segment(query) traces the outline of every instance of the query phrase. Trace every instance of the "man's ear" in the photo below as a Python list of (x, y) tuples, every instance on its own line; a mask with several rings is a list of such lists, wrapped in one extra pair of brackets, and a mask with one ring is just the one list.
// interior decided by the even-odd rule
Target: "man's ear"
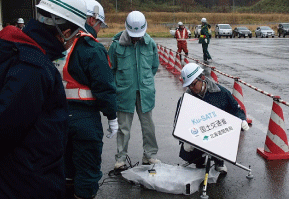
[(67, 38), (70, 37), (72, 33), (71, 34), (71, 29), (67, 29), (63, 31), (62, 32), (62, 33), (66, 39)]
[(93, 17), (89, 17), (87, 21), (88, 25), (92, 26), (94, 21), (94, 18)]

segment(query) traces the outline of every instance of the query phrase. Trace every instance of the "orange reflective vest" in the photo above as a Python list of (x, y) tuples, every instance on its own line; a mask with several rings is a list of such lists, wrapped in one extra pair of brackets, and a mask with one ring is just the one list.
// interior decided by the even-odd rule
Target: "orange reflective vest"
[(183, 27), (182, 34), (180, 32), (178, 28), (176, 31), (176, 37), (177, 41), (186, 41), (186, 40), (188, 37), (188, 33), (185, 27), (184, 29)]
[(58, 67), (59, 71), (62, 72), (63, 82), (67, 99), (80, 100), (97, 100), (93, 96), (91, 91), (89, 87), (85, 85), (83, 85), (79, 83), (69, 74), (68, 70), (68, 66), (70, 58), (71, 55), (78, 40), (82, 37), (86, 36), (90, 37), (96, 41), (97, 42), (99, 41), (91, 35), (80, 31), (77, 36), (72, 45), (71, 48), (67, 50), (67, 54), (64, 63), (60, 63)]

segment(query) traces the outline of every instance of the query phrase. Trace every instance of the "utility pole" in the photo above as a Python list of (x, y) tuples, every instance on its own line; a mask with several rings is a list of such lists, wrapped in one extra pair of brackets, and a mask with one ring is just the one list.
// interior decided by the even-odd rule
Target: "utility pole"
[(235, 1), (233, 0), (233, 21), (235, 24), (234, 14), (235, 10), (234, 6), (235, 8)]
[(116, 1), (116, 13), (117, 11), (117, 0)]

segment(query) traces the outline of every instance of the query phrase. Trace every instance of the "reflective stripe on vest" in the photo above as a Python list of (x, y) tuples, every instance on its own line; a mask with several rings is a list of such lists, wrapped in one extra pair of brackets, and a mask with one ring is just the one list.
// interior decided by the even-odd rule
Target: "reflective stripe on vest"
[(186, 35), (187, 34), (185, 34), (187, 30), (184, 28), (182, 32), (183, 33), (181, 38), (180, 32), (181, 31), (177, 30), (177, 37), (178, 35), (177, 41), (185, 41), (186, 39), (185, 40)]
[(70, 58), (71, 55), (76, 44), (79, 39), (80, 38), (86, 36), (90, 37), (96, 41), (97, 42), (99, 41), (90, 34), (85, 33), (81, 31), (80, 31), (77, 36), (73, 43), (71, 48), (68, 52), (65, 64), (63, 68), (63, 82), (67, 99), (82, 100), (96, 100), (96, 98), (94, 98), (89, 87), (85, 85), (83, 85), (77, 82), (68, 72), (68, 65)]

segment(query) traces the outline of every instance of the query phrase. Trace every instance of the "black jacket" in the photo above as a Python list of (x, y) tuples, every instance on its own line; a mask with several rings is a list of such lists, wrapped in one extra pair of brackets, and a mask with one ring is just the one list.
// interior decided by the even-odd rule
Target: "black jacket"
[(3, 199), (7, 198), (38, 199), (64, 198), (65, 184), (63, 156), (67, 138), (67, 125), (68, 113), (67, 104), (60, 74), (51, 61), (56, 58), (61, 57), (61, 52), (65, 49), (62, 45), (55, 37), (45, 30), (39, 22), (31, 20), (23, 31), (13, 26), (9, 26), (3, 29), (0, 33), (0, 117), (0, 198)]

